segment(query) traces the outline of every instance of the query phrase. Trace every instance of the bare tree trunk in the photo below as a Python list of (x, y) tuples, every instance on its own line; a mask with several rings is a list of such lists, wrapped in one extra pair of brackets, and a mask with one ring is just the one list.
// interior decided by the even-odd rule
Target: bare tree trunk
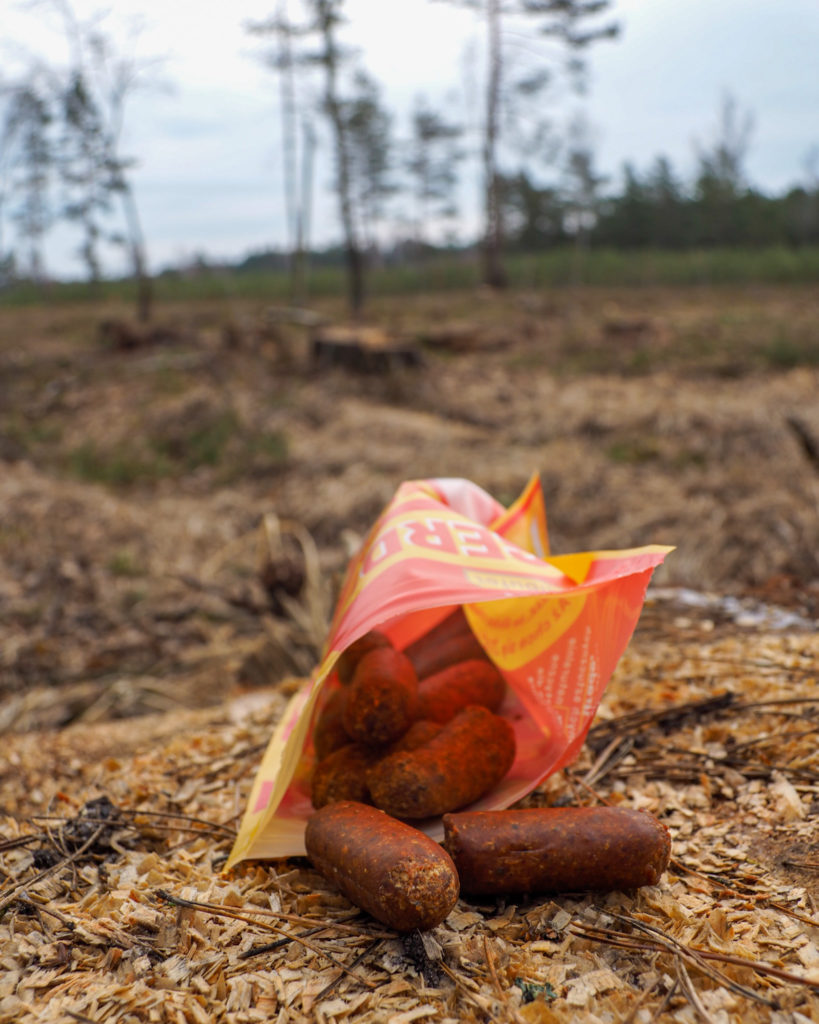
[(293, 59), (286, 0), (280, 0), (278, 20), (279, 43), (280, 99), (282, 119), (282, 149), (284, 192), (288, 238), (289, 264), (291, 283), (291, 298), (297, 302), (299, 267), (298, 239), (300, 214), (298, 207), (297, 186), (297, 159), (298, 153), (296, 101)]
[(348, 298), (352, 314), (357, 317), (361, 312), (364, 302), (364, 258), (358, 241), (353, 209), (350, 166), (346, 127), (341, 103), (338, 96), (337, 76), (339, 56), (333, 33), (333, 13), (327, 0), (318, 0), (319, 25), (324, 41), (323, 62), (326, 76), (325, 93), (325, 105), (332, 124), (335, 138), (337, 169), (337, 188), (342, 226), (345, 240), (345, 251), (348, 281)]
[(42, 254), (42, 240), (40, 236), (32, 236), (30, 240), (29, 253), (29, 272), (32, 282), (40, 288), (45, 282), (45, 277), (44, 262)]
[(311, 223), (313, 183), (313, 158), (316, 142), (315, 134), (311, 122), (305, 121), (303, 128), (301, 191), (298, 204), (296, 230), (296, 245), (294, 257), (294, 301), (298, 304), (305, 302), (308, 294), (308, 258)]
[(483, 156), (484, 165), (485, 213), (486, 220), (484, 244), (484, 283), (491, 287), (502, 288), (507, 284), (503, 263), (503, 235), (497, 155), (497, 142), (499, 131), (499, 123), (502, 62), (499, 0), (487, 0), (488, 56), (488, 69), (486, 119)]
[(124, 181), (122, 187), (123, 210), (128, 228), (128, 244), (130, 251), (134, 278), (137, 290), (137, 320), (142, 323), (148, 323), (151, 317), (153, 301), (153, 283), (148, 272), (144, 237), (136, 203), (130, 186)]
[(359, 315), (363, 307), (364, 299), (364, 268), (363, 255), (357, 238), (352, 203), (349, 162), (343, 119), (340, 106), (335, 95), (334, 75), (333, 74), (332, 95), (328, 86), (328, 106), (336, 137), (336, 149), (338, 165), (338, 188), (341, 220), (345, 239), (345, 246), (348, 280), (348, 295), (351, 311), (355, 317)]

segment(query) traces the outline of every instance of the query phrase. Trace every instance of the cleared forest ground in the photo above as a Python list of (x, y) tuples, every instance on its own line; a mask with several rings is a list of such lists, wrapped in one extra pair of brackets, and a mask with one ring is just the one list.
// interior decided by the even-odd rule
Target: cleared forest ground
[[(31, 884), (32, 850), (52, 841), (38, 814), (81, 815), (86, 801), (105, 795), (131, 816), (126, 855), (103, 846), (34, 893), (49, 921), (16, 901), (0, 924), (0, 1020), (118, 1019), (152, 1012), (156, 1020), (233, 1020), (381, 1019), (670, 1020), (808, 1020), (817, 1009), (815, 820), (816, 628), (819, 610), (819, 296), (814, 287), (468, 294), (373, 302), (371, 322), (422, 351), (420, 367), (370, 375), (312, 365), (307, 332), (261, 304), (202, 302), (161, 307), (162, 339), (124, 351), (99, 338), (99, 323), (128, 311), (77, 305), (0, 311), (0, 721), (6, 764), (0, 766), (5, 841), (28, 836), (22, 845), (0, 849), (5, 885)], [(428, 476), (466, 476), (508, 503), (535, 470), (541, 472), (554, 551), (675, 544), (602, 706), (598, 733), (575, 768), (548, 782), (539, 799), (592, 800), (587, 784), (608, 800), (651, 809), (670, 825), (679, 864), (661, 885), (641, 894), (473, 907), (465, 903), (419, 952), (379, 934), (300, 862), (239, 872), (230, 883), (215, 875), (283, 697), (314, 664), (340, 577), (353, 548), (402, 480)], [(280, 910), (328, 923), (323, 942), (345, 964), (366, 953), (361, 970), (328, 988), (338, 970), (300, 948), (246, 965), (247, 927), (205, 913), (162, 909), (158, 888), (214, 901), (227, 910), (267, 904), (273, 877)], [(768, 972), (722, 963), (730, 982), (749, 987), (767, 1004), (704, 972), (686, 948), (706, 949), (767, 964)], [(182, 814), (222, 823), (179, 850), (185, 835), (150, 830), (152, 812)], [(658, 953), (634, 921), (658, 927), (668, 940)], [(331, 320), (342, 314), (329, 302), (316, 308)]]
[[(3, 693), (137, 676), (193, 678), (197, 702), (212, 690), (201, 686), (222, 649), (259, 637), (259, 615), (277, 604), (260, 584), (260, 523), (265, 515), (300, 524), (317, 546), (325, 611), (351, 550), (403, 479), (464, 475), (508, 503), (535, 470), (542, 475), (553, 549), (560, 552), (660, 543), (677, 545), (654, 581), (727, 594), (768, 593), (816, 618), (819, 567), (819, 464), (810, 446), (819, 439), (819, 295), (813, 288), (737, 290), (517, 293), (501, 298), (479, 293), (374, 302), (371, 319), (396, 337), (420, 344), (424, 363), (417, 369), (366, 375), (311, 366), (306, 330), (285, 324), (264, 307), (227, 303), (164, 307), (157, 317), (165, 332), (157, 343), (123, 351), (100, 339), (98, 325), (124, 311), (76, 306), (2, 311), (0, 321), (0, 431), (3, 587)], [(273, 617), (284, 647), (275, 671), (309, 671), (317, 641)], [(300, 560), (299, 542), (285, 530), (283, 555)], [(215, 697), (231, 676), (219, 669)]]

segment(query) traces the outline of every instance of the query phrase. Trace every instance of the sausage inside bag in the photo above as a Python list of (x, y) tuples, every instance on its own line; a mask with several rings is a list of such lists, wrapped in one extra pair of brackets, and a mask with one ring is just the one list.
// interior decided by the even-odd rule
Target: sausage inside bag
[[(307, 820), (315, 812), (316, 739), (324, 757), (329, 743), (344, 744), (346, 730), (356, 733), (361, 779), (371, 778), (376, 762), (389, 759), (394, 783), (373, 785), (375, 791), (395, 790), (396, 764), (409, 780), (415, 765), (429, 775), (425, 750), (449, 766), (442, 786), (472, 800), (467, 806), (445, 807), (426, 819), (424, 803), (396, 804), (414, 807), (415, 823), (435, 839), (443, 838), (442, 812), (506, 809), (578, 755), (610, 677), (637, 623), (651, 574), (672, 548), (661, 546), (552, 556), (549, 551), (545, 511), (537, 475), (507, 510), (474, 483), (454, 478), (403, 483), (349, 564), (319, 667), (289, 704), (264, 754), (227, 867), (247, 858), (263, 859), (305, 854), (304, 835)], [(515, 734), (510, 767), (479, 796), (453, 772), (469, 773), (469, 720), (485, 730), (486, 716), (503, 718), (503, 730)], [(436, 706), (435, 679), (453, 664), (468, 664), (459, 674), (469, 714), (455, 707), (454, 718), (437, 722), (438, 733), (415, 750), (400, 750), (401, 735), (412, 719)], [(403, 700), (400, 727), (369, 716), (381, 714), (385, 689), (360, 696), (384, 665), (396, 664), (407, 688), (405, 661), (411, 663), (420, 697)], [(488, 673), (502, 677), (489, 706), (475, 680)], [(368, 736), (393, 737), (389, 743), (367, 747)], [(335, 705), (341, 725), (327, 722), (328, 705)], [(335, 728), (341, 739), (326, 739)]]

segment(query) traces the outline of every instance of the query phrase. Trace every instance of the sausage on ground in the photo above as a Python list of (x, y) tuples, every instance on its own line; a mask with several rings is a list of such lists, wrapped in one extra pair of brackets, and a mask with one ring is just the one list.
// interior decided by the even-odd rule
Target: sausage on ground
[(581, 808), (568, 807), (457, 813), (444, 815), (445, 846), (456, 864), (464, 893), (487, 894), (632, 889), (657, 883), (670, 858), (670, 836), (664, 825), (647, 812), (624, 808), (599, 807)]
[(314, 814), (308, 821), (305, 836), (307, 854), (314, 866), (350, 900), (378, 920), (400, 932), (429, 929), (443, 921), (455, 905), (459, 892), (458, 877), (449, 855), (436, 843), (422, 832), (374, 808), (350, 801), (330, 805)]

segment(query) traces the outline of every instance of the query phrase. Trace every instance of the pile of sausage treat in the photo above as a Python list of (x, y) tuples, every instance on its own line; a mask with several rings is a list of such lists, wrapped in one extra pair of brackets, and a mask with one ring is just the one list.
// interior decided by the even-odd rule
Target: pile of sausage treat
[[(315, 867), (355, 904), (397, 931), (432, 928), (446, 918), (462, 892), (479, 895), (624, 889), (656, 884), (669, 862), (670, 840), (667, 829), (648, 812), (604, 806), (458, 812), (489, 792), (507, 774), (515, 759), (515, 734), (509, 722), (498, 713), (507, 685), (472, 633), (462, 610), (458, 609), (402, 652), (395, 649), (385, 634), (371, 630), (344, 651), (336, 665), (338, 683), (315, 722), (313, 741), (317, 759), (310, 788), (315, 812), (308, 821), (305, 836), (306, 850)], [(445, 831), (441, 846), (413, 824), (441, 816)]]

